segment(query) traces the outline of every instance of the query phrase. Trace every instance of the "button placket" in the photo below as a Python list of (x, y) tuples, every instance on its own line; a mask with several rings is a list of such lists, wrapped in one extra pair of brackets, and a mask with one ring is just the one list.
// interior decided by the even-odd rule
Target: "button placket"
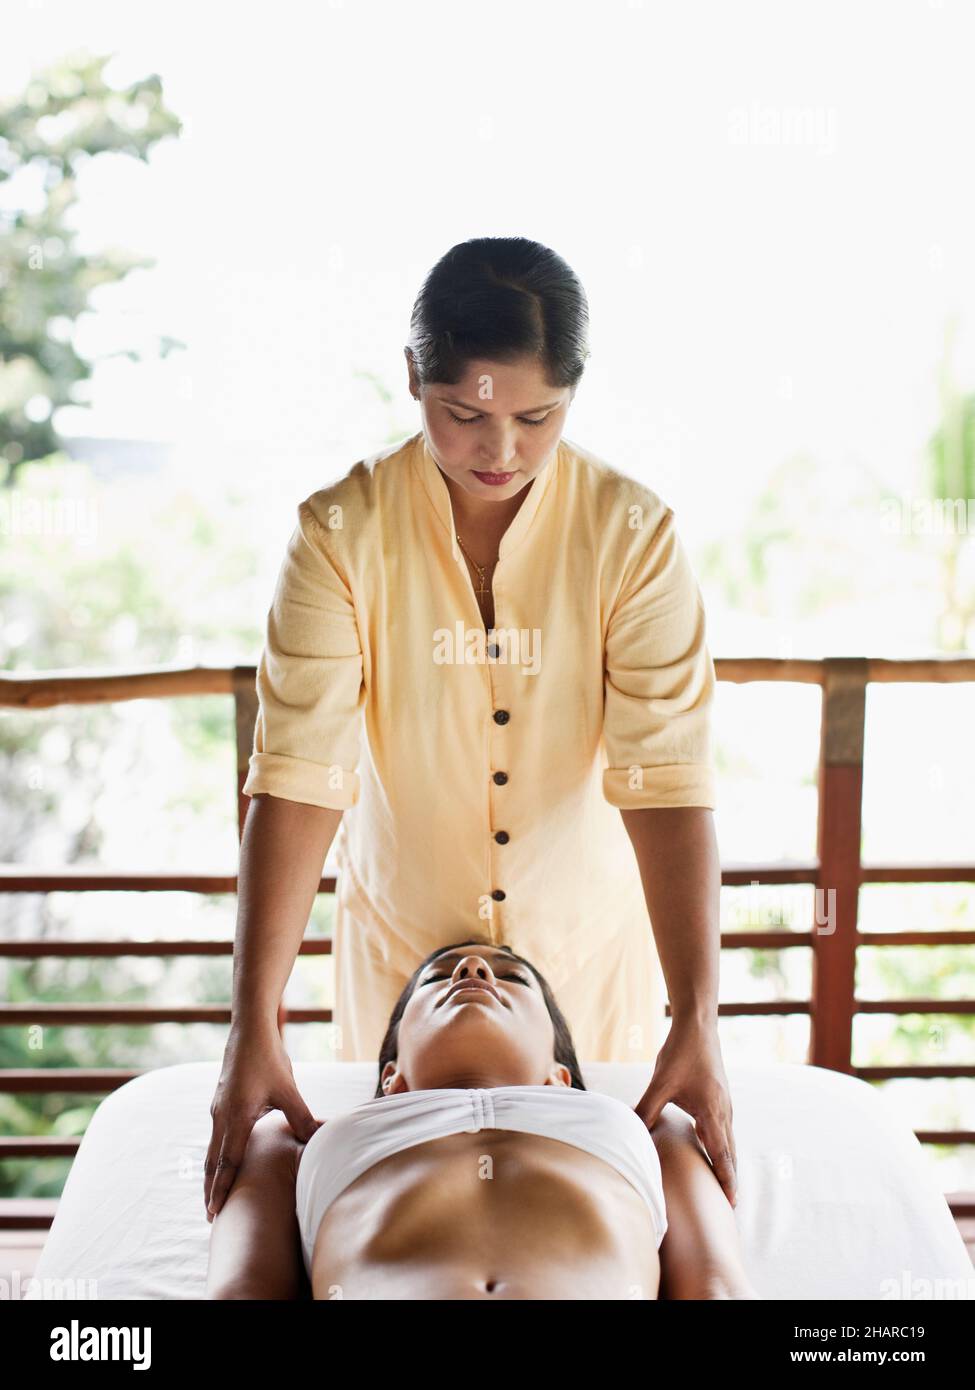
[[(501, 744), (500, 731), (510, 722), (511, 716), (510, 711), (502, 705), (504, 697), (497, 687), (492, 669), (489, 665), (492, 702), (499, 702), (492, 715), (493, 722), (496, 727), (495, 734), (490, 741), (493, 752), (496, 743)], [(507, 831), (494, 829), (495, 822), (495, 797), (491, 797), (492, 823), (489, 829), (496, 844), (501, 845), (508, 843), (510, 837)], [(496, 786), (505, 786), (508, 780), (508, 773), (501, 768), (493, 772), (493, 780)], [(496, 902), (504, 902), (507, 896), (504, 889), (494, 887), (491, 891), (491, 899)], [(492, 761), (499, 761), (506, 757), (503, 753), (500, 758), (492, 758)], [(493, 644), (496, 655), (498, 644)]]

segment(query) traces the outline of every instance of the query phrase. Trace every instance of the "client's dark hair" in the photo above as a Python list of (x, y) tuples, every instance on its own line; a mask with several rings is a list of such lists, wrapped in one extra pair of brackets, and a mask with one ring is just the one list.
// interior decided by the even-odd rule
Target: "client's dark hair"
[[(494, 949), (505, 953), (507, 957), (526, 966), (538, 981), (554, 1030), (554, 1061), (567, 1067), (570, 1073), (572, 1088), (586, 1090), (569, 1028), (547, 981), (531, 962), (505, 945), (491, 943)], [(444, 953), (466, 946), (485, 946), (484, 940), (468, 939), (439, 947), (420, 962), (405, 986), (392, 1011), (379, 1053), (379, 1074), (374, 1098), (382, 1098), (382, 1072), (388, 1062), (396, 1062), (398, 1054), (398, 1032), (401, 1019), (419, 978), (429, 964)]]

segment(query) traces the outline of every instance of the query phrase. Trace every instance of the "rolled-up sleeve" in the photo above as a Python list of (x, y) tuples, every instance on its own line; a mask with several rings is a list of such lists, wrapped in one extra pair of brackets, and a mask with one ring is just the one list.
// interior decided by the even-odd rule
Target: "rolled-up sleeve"
[(605, 646), (604, 741), (608, 763), (603, 772), (603, 792), (609, 803), (622, 809), (687, 806), (716, 807), (716, 789), (711, 723), (716, 675), (706, 640), (706, 618), (699, 586), (676, 530), (673, 511), (668, 507), (648, 543), (636, 552), (608, 622)]
[(307, 500), (298, 506), (298, 523), (288, 543), (267, 620), (266, 638), (257, 673), (258, 711), (248, 773), (242, 790), (247, 795), (266, 793), (285, 799), (334, 809), (353, 807), (359, 796), (358, 764), (364, 699), (362, 650), (352, 594), (343, 570), (333, 554), (328, 530), (317, 521)]

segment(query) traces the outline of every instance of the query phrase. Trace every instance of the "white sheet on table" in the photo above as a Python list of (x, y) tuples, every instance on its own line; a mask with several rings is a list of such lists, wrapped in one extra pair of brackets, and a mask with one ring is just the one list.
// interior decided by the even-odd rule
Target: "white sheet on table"
[[(728, 1066), (740, 1183), (736, 1212), (747, 1269), (764, 1299), (975, 1298), (975, 1271), (921, 1145), (878, 1092), (865, 1081), (804, 1065)], [(148, 1072), (108, 1096), (93, 1117), (71, 1169), (27, 1297), (176, 1300), (204, 1298), (210, 1226), (204, 1212), (202, 1168), (210, 1135), (210, 1107), (219, 1073), (218, 1063), (189, 1063)], [(317, 1118), (327, 1118), (372, 1097), (378, 1069), (367, 1063), (295, 1063), (294, 1073), (301, 1092)], [(582, 1068), (588, 1085), (635, 1105), (649, 1082), (648, 1064), (590, 1063)]]

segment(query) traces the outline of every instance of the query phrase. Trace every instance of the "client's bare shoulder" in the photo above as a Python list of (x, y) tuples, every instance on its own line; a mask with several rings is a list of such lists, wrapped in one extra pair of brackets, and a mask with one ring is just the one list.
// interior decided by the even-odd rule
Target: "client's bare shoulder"
[(251, 1172), (267, 1177), (287, 1175), (292, 1181), (296, 1180), (298, 1167), (306, 1143), (295, 1135), (283, 1113), (277, 1109), (264, 1114), (255, 1124), (248, 1143), (245, 1160)]

